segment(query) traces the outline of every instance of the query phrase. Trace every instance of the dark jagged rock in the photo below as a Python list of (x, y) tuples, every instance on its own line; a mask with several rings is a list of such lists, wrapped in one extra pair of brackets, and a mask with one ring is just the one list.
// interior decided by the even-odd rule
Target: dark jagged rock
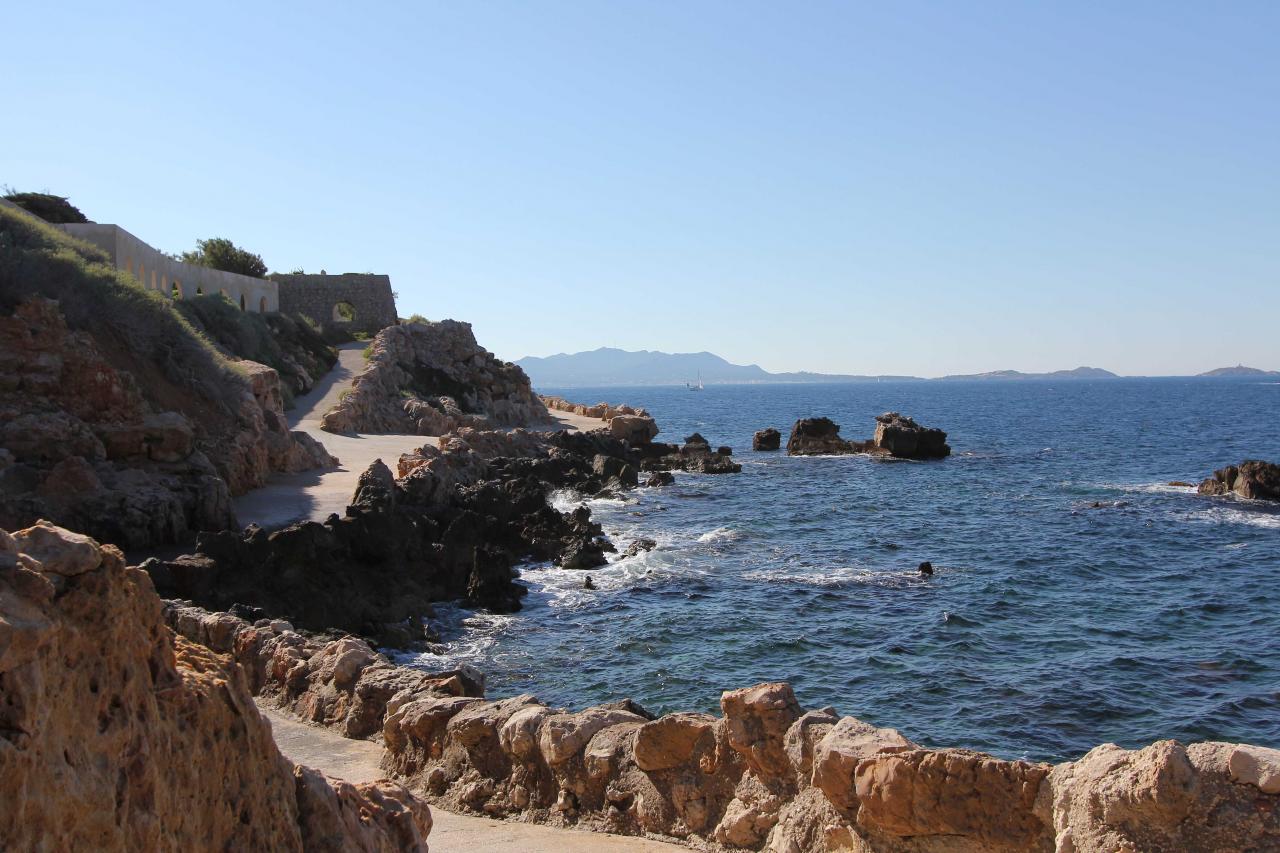
[(753, 437), (753, 450), (760, 451), (773, 451), (780, 449), (781, 435), (777, 429), (771, 428), (766, 429), (756, 432)]
[(1246, 460), (1238, 466), (1231, 466), (1215, 471), (1212, 477), (1206, 479), (1198, 486), (1198, 493), (1202, 495), (1219, 495), (1234, 494), (1247, 499), (1280, 501), (1280, 465), (1258, 460)]
[(674, 482), (674, 477), (670, 472), (664, 471), (657, 471), (649, 474), (645, 481), (645, 486), (650, 487), (658, 487), (670, 485)]
[(654, 442), (634, 450), (641, 456), (640, 468), (647, 471), (678, 470), (709, 474), (736, 473), (741, 471), (741, 465), (732, 461), (727, 450), (731, 453), (731, 449), (723, 447), (713, 451), (708, 441), (697, 432), (686, 438), (684, 444), (680, 446)]
[(649, 538), (640, 538), (632, 542), (622, 554), (623, 557), (634, 557), (638, 555), (652, 550), (657, 547), (656, 541)]
[(826, 417), (800, 419), (795, 423), (787, 444), (787, 455), (819, 455), (842, 454), (861, 452), (860, 448), (855, 448), (856, 443), (843, 439), (839, 435), (840, 426)]
[(946, 443), (946, 433), (939, 429), (923, 427), (910, 418), (895, 412), (890, 412), (876, 417), (877, 425), (874, 437), (867, 441), (847, 440), (839, 436), (840, 426), (825, 417), (800, 419), (794, 426), (787, 445), (788, 455), (841, 455), (863, 453), (878, 456), (920, 460), (944, 458), (950, 454), (950, 448)]
[(911, 459), (935, 459), (944, 458), (952, 452), (946, 442), (947, 434), (939, 429), (920, 426), (912, 419), (895, 412), (890, 412), (876, 417), (877, 424), (873, 440), (875, 447), (885, 450), (893, 457)]

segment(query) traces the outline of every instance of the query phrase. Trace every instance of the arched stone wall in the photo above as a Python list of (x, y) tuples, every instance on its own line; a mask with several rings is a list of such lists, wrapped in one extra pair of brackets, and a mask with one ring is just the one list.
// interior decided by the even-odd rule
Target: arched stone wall
[(221, 293), (248, 311), (265, 313), (279, 311), (278, 285), (273, 281), (183, 263), (158, 251), (117, 225), (89, 223), (57, 225), (72, 236), (94, 244), (107, 251), (116, 267), (135, 276), (143, 287), (173, 297), (175, 288), (181, 298), (193, 298), (202, 290), (204, 294)]
[[(398, 322), (396, 308), (389, 275), (346, 273), (340, 275), (276, 274), (271, 277), (278, 284), (280, 310), (285, 313), (305, 315), (321, 324), (325, 331), (365, 332), (372, 335)], [(354, 319), (346, 322), (335, 309), (339, 303), (349, 304), (354, 312)]]

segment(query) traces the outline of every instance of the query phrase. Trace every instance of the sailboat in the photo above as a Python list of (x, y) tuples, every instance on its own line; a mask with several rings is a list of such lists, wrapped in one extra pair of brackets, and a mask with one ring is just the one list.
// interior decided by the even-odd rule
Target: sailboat
[(703, 391), (704, 389), (703, 381), (699, 370), (696, 386), (686, 381), (686, 388), (691, 391)]

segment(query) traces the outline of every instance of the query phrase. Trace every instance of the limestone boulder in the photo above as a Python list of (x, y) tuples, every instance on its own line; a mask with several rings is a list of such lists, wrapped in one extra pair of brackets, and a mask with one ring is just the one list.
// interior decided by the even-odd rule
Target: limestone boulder
[(120, 551), (48, 524), (10, 534), (0, 532), (0, 681), (4, 686), (0, 730), (7, 732), (0, 758), (0, 848), (8, 850), (99, 850), (220, 849), (425, 851), (430, 822), (427, 806), (404, 789), (388, 783), (360, 786), (335, 785), (312, 771), (295, 766), (280, 754), (253, 702), (242, 669), (225, 656), (170, 632), (161, 619), (161, 604), (144, 572), (125, 567)]

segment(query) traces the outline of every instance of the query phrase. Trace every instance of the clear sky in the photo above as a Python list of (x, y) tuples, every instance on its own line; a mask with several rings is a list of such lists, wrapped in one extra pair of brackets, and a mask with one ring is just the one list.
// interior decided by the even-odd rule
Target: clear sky
[(1280, 2), (886, 3), (602, 2), (138, 4), (9, 3), (3, 13), (5, 98), (0, 184), (68, 195), (95, 221), (118, 223), (162, 250), (189, 249), (199, 237), (226, 236), (261, 254), (273, 270), (389, 272), (402, 313), (471, 320), (481, 342), (505, 358), (605, 347), (712, 352), (769, 369), (930, 375), (1008, 368), (1046, 370), (1087, 364), (1133, 374), (1190, 373), (1237, 362), (1280, 369)]

